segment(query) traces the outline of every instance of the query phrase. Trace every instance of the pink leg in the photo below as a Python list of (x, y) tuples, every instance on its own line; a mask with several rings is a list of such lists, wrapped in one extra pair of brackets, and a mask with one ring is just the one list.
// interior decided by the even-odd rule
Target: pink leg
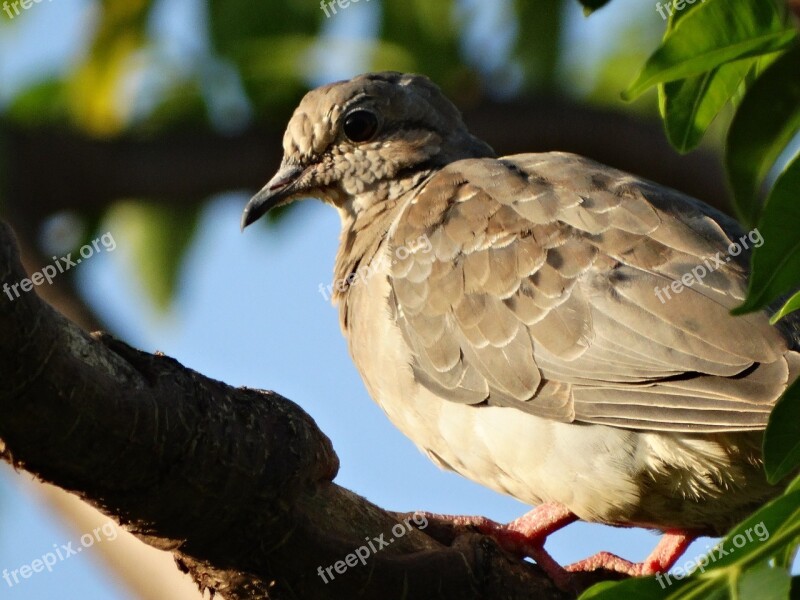
[(633, 563), (608, 552), (601, 552), (581, 561), (572, 564), (566, 567), (566, 571), (570, 572), (585, 571), (593, 571), (599, 569), (606, 569), (633, 576), (651, 575), (668, 571), (686, 550), (698, 535), (680, 530), (670, 530), (665, 532), (657, 545), (648, 557), (642, 563)]
[(473, 528), (495, 540), (503, 549), (514, 554), (533, 558), (558, 586), (564, 589), (569, 589), (570, 575), (550, 555), (544, 548), (544, 542), (549, 535), (578, 519), (572, 512), (562, 505), (554, 503), (541, 505), (517, 519), (506, 524), (500, 524), (484, 517), (470, 516), (430, 515), (431, 517), (451, 522), (454, 526)]

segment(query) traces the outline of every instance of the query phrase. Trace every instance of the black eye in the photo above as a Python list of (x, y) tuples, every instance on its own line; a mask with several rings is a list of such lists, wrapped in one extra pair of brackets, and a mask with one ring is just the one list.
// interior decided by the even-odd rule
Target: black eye
[(357, 142), (362, 142), (370, 140), (377, 132), (378, 128), (378, 120), (375, 114), (366, 110), (356, 110), (347, 115), (343, 123), (343, 131), (345, 135), (350, 141)]

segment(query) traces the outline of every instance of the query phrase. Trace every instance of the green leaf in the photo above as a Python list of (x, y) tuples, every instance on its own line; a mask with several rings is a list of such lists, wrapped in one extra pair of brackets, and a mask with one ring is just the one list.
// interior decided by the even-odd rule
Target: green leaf
[(774, 325), (776, 323), (785, 316), (795, 311), (800, 310), (800, 292), (797, 292), (790, 298), (785, 303), (770, 319), (770, 323)]
[(787, 487), (784, 493), (786, 495), (796, 491), (800, 491), (800, 475), (798, 475)]
[(697, 146), (708, 127), (721, 110), (736, 93), (745, 77), (757, 60), (750, 58), (726, 64), (700, 75), (663, 84), (659, 88), (664, 125), (670, 143), (681, 152), (688, 152)]
[[(762, 59), (752, 58), (726, 64), (707, 72), (692, 77), (659, 84), (658, 88), (660, 109), (669, 141), (678, 151), (686, 153), (698, 145), (708, 127), (727, 102), (741, 91), (742, 81), (753, 69), (752, 65)], [(681, 10), (674, 10), (669, 17), (664, 39), (670, 35), (678, 22), (704, 3), (688, 4)]]
[(631, 100), (655, 84), (694, 76), (711, 70), (723, 64), (744, 58), (762, 55), (782, 49), (797, 38), (797, 32), (772, 0), (740, 0), (735, 3), (724, 0), (708, 0), (680, 19), (668, 33), (662, 43), (650, 57), (636, 79), (623, 94), (624, 99)]
[(199, 214), (199, 208), (186, 208), (148, 202), (123, 201), (117, 203), (110, 208), (107, 216), (109, 231), (113, 232), (120, 246), (125, 249), (124, 255), (135, 262), (132, 266), (156, 307), (163, 311), (168, 308), (176, 290), (183, 258), (195, 233)]
[[(592, 587), (581, 596), (579, 600), (615, 600), (619, 598), (673, 600), (724, 600), (728, 598), (762, 598), (760, 594), (752, 595), (752, 590), (760, 585), (770, 585), (782, 593), (786, 591), (788, 573), (781, 574), (781, 569), (771, 568), (775, 573), (766, 573), (764, 567), (768, 560), (794, 543), (800, 533), (800, 491), (792, 490), (770, 502), (737, 526), (707, 555), (683, 562), (684, 570), (695, 569), (690, 577), (678, 577), (678, 572), (651, 577), (630, 579), (620, 582), (603, 582)], [(782, 596), (763, 596), (772, 600), (782, 599), (788, 597), (785, 592)]]
[[(673, 10), (669, 15), (667, 22), (667, 27), (664, 36), (664, 40), (674, 29), (676, 24), (683, 18), (690, 14), (694, 9), (698, 8), (704, 4), (704, 2), (698, 2), (693, 4), (688, 4), (684, 3), (684, 8), (680, 10)], [(659, 5), (656, 5), (657, 12), (661, 13), (661, 9), (665, 9), (668, 12), (671, 1), (665, 2), (666, 6), (659, 7)]]
[(800, 45), (796, 44), (767, 68), (751, 87), (738, 109), (731, 124), (726, 145), (726, 165), (733, 191), (736, 210), (744, 223), (751, 226), (757, 221), (761, 210), (758, 192), (771, 167), (793, 137), (800, 129), (800, 74)]
[(794, 383), (781, 397), (776, 404), (771, 413), (763, 444), (764, 466), (768, 479), (772, 483), (776, 483), (800, 465), (800, 380)]
[(605, 581), (591, 587), (580, 596), (578, 600), (619, 600), (620, 598), (640, 600), (663, 600), (666, 595), (666, 590), (678, 589), (688, 581), (672, 579), (673, 585), (668, 585), (662, 576), (662, 585), (653, 577), (639, 577), (616, 582)]
[(745, 571), (739, 580), (739, 597), (743, 599), (757, 598), (759, 600), (788, 600), (791, 586), (791, 575), (784, 569), (771, 567), (765, 562), (752, 569)]
[(789, 571), (792, 567), (798, 551), (798, 539), (793, 543), (788, 545), (774, 557), (776, 566), (781, 567)]
[(717, 558), (711, 564), (712, 569), (707, 569), (704, 577), (710, 576), (725, 567), (734, 567), (741, 569), (768, 559), (775, 553), (794, 541), (800, 534), (800, 491), (795, 491), (776, 498), (765, 505), (732, 530), (720, 543), (722, 548), (727, 554)]
[(733, 310), (732, 314), (738, 315), (761, 309), (777, 298), (795, 290), (800, 283), (800, 237), (797, 232), (800, 227), (800, 204), (797, 200), (797, 194), (800, 189), (800, 152), (792, 160), (777, 180), (769, 196), (765, 210), (756, 230), (763, 239), (763, 244), (753, 250), (752, 267), (747, 296), (743, 304)]

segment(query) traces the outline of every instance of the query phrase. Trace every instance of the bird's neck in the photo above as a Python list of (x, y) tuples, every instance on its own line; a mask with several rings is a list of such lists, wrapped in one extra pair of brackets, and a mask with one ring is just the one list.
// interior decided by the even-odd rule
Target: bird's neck
[(360, 284), (367, 278), (363, 275), (376, 271), (371, 266), (373, 261), (384, 246), (391, 228), (415, 190), (427, 180), (433, 172), (420, 170), (406, 179), (397, 179), (360, 194), (353, 195), (343, 204), (338, 207), (342, 225), (339, 250), (335, 261), (332, 294), (333, 300), (339, 307), (342, 326), (346, 328), (347, 303), (352, 286)]

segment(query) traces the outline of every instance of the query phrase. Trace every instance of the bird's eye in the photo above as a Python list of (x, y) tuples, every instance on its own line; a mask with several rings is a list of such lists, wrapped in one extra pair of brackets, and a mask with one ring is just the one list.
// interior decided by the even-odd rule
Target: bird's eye
[(375, 114), (366, 110), (355, 110), (346, 117), (343, 123), (343, 132), (348, 139), (353, 142), (364, 142), (372, 139), (378, 130), (378, 120)]

